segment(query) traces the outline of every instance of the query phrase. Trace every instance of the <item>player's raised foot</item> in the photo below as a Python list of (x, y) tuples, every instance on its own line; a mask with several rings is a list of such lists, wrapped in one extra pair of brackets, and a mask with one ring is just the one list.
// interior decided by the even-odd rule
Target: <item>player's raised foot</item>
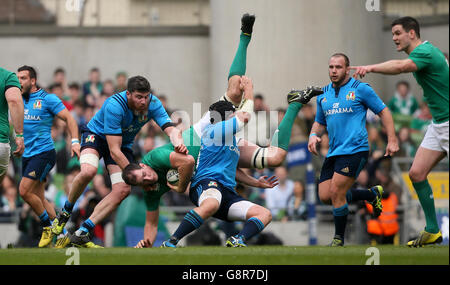
[(319, 87), (314, 86), (310, 86), (303, 90), (292, 90), (288, 93), (287, 98), (288, 104), (290, 104), (294, 102), (298, 102), (302, 104), (306, 104), (314, 97), (320, 95), (324, 93), (322, 89)]
[(54, 248), (66, 248), (70, 243), (70, 238), (68, 233), (58, 238), (57, 239), (55, 243)]
[(443, 241), (442, 234), (439, 230), (439, 232), (434, 234), (428, 232), (424, 230), (420, 232), (419, 236), (415, 239), (408, 242), (407, 245), (410, 247), (421, 247), (427, 245), (438, 244), (442, 242)]
[(232, 236), (227, 240), (226, 245), (228, 247), (247, 247), (247, 246), (244, 241), (242, 237), (238, 235), (234, 236)]
[(92, 242), (90, 237), (89, 233), (85, 233), (81, 234), (74, 233), (73, 235), (70, 235), (70, 244), (75, 247), (86, 248), (104, 248), (101, 246), (97, 245)]
[(335, 236), (332, 241), (329, 245), (331, 247), (342, 247), (344, 246), (344, 242), (343, 241), (339, 236)]
[(177, 247), (176, 244), (175, 245), (172, 241), (172, 239), (169, 239), (165, 241), (161, 244), (161, 246), (159, 247), (164, 248), (175, 248)]
[(62, 233), (64, 228), (70, 217), (70, 214), (64, 211), (61, 211), (57, 216), (53, 222), (52, 225), (52, 230), (53, 234), (58, 235)]
[(40, 248), (48, 247), (51, 243), (53, 239), (54, 235), (52, 232), (52, 227), (50, 226), (46, 227), (43, 227), (43, 231), (38, 246)]
[(255, 21), (255, 15), (250, 15), (247, 13), (243, 15), (241, 19), (241, 31), (246, 35), (250, 36), (252, 33), (253, 26)]
[(369, 203), (372, 205), (373, 209), (373, 217), (376, 218), (380, 216), (382, 212), (382, 208), (383, 208), (381, 201), (382, 201), (383, 189), (383, 187), (379, 185), (377, 185), (367, 190), (374, 192), (373, 193), (377, 196), (376, 197), (372, 202)]

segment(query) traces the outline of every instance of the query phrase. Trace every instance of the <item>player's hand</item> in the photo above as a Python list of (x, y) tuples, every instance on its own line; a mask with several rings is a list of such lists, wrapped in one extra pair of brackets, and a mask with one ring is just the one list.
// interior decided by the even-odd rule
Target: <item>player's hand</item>
[(24, 142), (24, 138), (22, 137), (16, 137), (15, 140), (15, 142), (17, 146), (16, 150), (12, 153), (17, 157), (23, 156), (22, 155), (25, 149)]
[(385, 157), (387, 156), (391, 156), (395, 154), (395, 153), (399, 151), (399, 147), (397, 139), (394, 140), (390, 141), (389, 140), (386, 147), (386, 151), (384, 155)]
[(149, 239), (142, 239), (144, 240), (140, 240), (134, 248), (148, 248), (152, 247), (152, 244)]
[(367, 74), (373, 71), (370, 65), (367, 66), (350, 66), (350, 70), (355, 70), (353, 76), (355, 79), (359, 77), (362, 78)]
[(75, 154), (78, 158), (79, 159), (80, 157), (80, 148), (81, 148), (79, 143), (74, 143), (73, 145), (72, 143), (71, 152), (71, 156), (72, 158)]
[(275, 176), (273, 176), (267, 179), (268, 176), (263, 176), (258, 179), (258, 188), (272, 188), (278, 185), (278, 178)]
[(314, 135), (312, 136), (310, 136), (308, 143), (308, 150), (312, 153), (316, 155), (318, 155), (317, 146), (322, 140), (318, 136)]
[(243, 90), (245, 95), (245, 99), (248, 99), (253, 100), (253, 84), (252, 80), (249, 77), (243, 76), (242, 75), (240, 85), (240, 89)]
[(182, 154), (188, 155), (187, 154), (189, 153), (187, 148), (184, 144), (180, 144), (174, 147), (175, 152)]

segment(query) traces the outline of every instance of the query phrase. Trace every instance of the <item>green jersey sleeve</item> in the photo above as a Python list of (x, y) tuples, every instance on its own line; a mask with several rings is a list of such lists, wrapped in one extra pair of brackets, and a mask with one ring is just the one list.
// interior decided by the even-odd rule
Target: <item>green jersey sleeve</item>
[(161, 197), (165, 192), (164, 193), (160, 191), (144, 191), (144, 200), (146, 205), (147, 211), (154, 211), (158, 209), (159, 207)]
[(173, 145), (169, 144), (167, 144), (153, 150), (146, 155), (144, 157), (142, 161), (144, 164), (148, 165), (154, 169), (156, 170), (171, 169), (172, 167), (170, 163), (170, 155), (174, 150)]
[(18, 78), (15, 73), (11, 72), (6, 76), (5, 85), (5, 89), (7, 89), (9, 87), (16, 87), (20, 89), (21, 89), (21, 86), (19, 81)]
[(417, 47), (413, 50), (409, 56), (409, 60), (410, 58), (416, 65), (419, 71), (425, 68), (432, 63), (432, 56), (431, 52), (428, 48), (427, 45), (422, 44)]

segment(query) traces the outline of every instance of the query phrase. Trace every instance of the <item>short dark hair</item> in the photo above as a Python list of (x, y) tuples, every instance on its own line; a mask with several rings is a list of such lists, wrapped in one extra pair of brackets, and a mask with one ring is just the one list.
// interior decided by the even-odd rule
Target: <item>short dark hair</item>
[(132, 175), (132, 171), (143, 169), (142, 168), (139, 164), (135, 163), (130, 163), (123, 169), (122, 174), (122, 178), (125, 182), (127, 184), (132, 186), (136, 186), (137, 184), (136, 180), (134, 175)]
[(55, 88), (61, 88), (63, 87), (62, 84), (58, 83), (55, 83), (51, 84), (48, 88), (49, 90), (53, 90)]
[(392, 22), (391, 27), (393, 27), (397, 25), (401, 25), (406, 32), (409, 32), (410, 30), (414, 30), (417, 36), (417, 38), (420, 38), (420, 27), (419, 23), (416, 19), (412, 17), (406, 16), (407, 17), (402, 17), (397, 19)]
[(80, 90), (80, 86), (77, 82), (73, 82), (67, 86), (69, 87), (67, 88), (71, 89), (75, 89)]
[(129, 77), (127, 84), (127, 90), (131, 93), (136, 91), (144, 93), (150, 92), (151, 91), (151, 87), (149, 81), (145, 78), (141, 76), (135, 76), (130, 78)]
[(90, 72), (100, 72), (99, 68), (95, 67), (91, 68)]
[(264, 98), (263, 95), (259, 93), (254, 96), (254, 100), (257, 99), (262, 100), (263, 102)]
[[(219, 101), (215, 103), (214, 103), (209, 107), (209, 111), (211, 112), (214, 111), (220, 114), (221, 118), (221, 121), (224, 121), (228, 112), (235, 112), (235, 108), (233, 104), (231, 102), (225, 101)], [(219, 121), (215, 119), (219, 119), (218, 118), (214, 118), (214, 116), (211, 116), (210, 119), (211, 124), (219, 122)]]
[(396, 84), (396, 88), (398, 88), (398, 86), (403, 85), (404, 85), (409, 89), (410, 89), (410, 85), (408, 81), (401, 80), (403, 81), (398, 81)]
[(24, 71), (28, 71), (29, 75), (31, 79), (36, 79), (37, 81), (37, 75), (36, 71), (33, 67), (25, 65), (23, 66), (22, 66), (18, 68), (18, 72)]
[(350, 61), (348, 57), (348, 56), (343, 53), (336, 53), (332, 55), (331, 58), (334, 57), (342, 57), (344, 58), (346, 67), (349, 67), (350, 65)]
[(65, 75), (65, 70), (61, 67), (59, 67), (55, 69), (54, 74), (54, 75), (58, 73), (64, 73)]

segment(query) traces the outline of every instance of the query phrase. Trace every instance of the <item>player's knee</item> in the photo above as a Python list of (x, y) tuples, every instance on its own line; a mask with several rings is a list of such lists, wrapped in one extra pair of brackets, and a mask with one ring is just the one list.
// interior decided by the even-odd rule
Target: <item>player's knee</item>
[(97, 169), (95, 169), (91, 167), (87, 168), (83, 168), (79, 174), (80, 178), (85, 182), (87, 181), (91, 181), (95, 176), (97, 173)]
[(116, 194), (117, 202), (119, 203), (125, 199), (131, 192), (131, 187), (128, 185), (124, 183), (121, 183), (113, 185), (113, 190)]
[(215, 214), (219, 208), (220, 205), (216, 198), (208, 198), (204, 200), (200, 206), (201, 210), (201, 212), (208, 217), (209, 217)]
[(265, 224), (266, 226), (272, 221), (272, 217), (273, 218), (271, 213), (270, 210), (269, 210), (265, 208), (264, 209), (264, 214), (263, 212), (264, 219), (266, 222)]
[(409, 177), (412, 182), (420, 182), (425, 180), (426, 178), (426, 173), (423, 172), (416, 168), (411, 168), (409, 172)]
[(21, 197), (22, 198), (25, 200), (26, 200), (27, 196), (29, 193), (28, 189), (25, 187), (24, 187), (22, 183), (19, 186), (19, 194)]
[(269, 162), (269, 166), (272, 167), (278, 167), (282, 165), (284, 161), (286, 156), (286, 152), (284, 151), (277, 151), (275, 155), (271, 157), (270, 156), (268, 160)]

